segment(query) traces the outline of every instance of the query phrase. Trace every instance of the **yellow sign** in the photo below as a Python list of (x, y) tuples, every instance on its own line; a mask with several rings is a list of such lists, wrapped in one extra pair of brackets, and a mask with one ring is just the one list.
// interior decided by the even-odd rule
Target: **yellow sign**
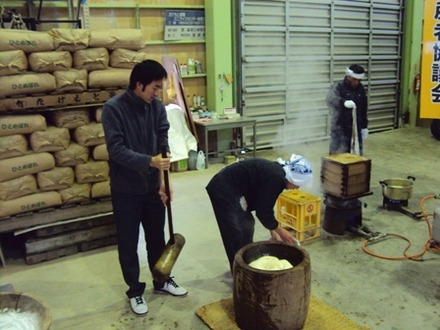
[(420, 85), (420, 118), (440, 119), (440, 1), (434, 0), (425, 0), (424, 9), (423, 45), (422, 56), (421, 87)]

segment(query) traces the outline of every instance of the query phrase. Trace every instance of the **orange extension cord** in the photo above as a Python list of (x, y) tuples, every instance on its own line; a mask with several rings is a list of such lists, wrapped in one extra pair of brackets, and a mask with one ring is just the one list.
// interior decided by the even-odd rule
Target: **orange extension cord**
[(440, 246), (436, 245), (432, 237), (432, 232), (428, 217), (432, 217), (434, 215), (430, 214), (429, 215), (424, 212), (423, 205), (426, 200), (432, 198), (440, 199), (440, 195), (426, 195), (420, 202), (420, 209), (428, 228), (428, 238), (424, 245), (423, 250), (420, 252), (409, 256), (406, 252), (410, 248), (411, 244), (410, 240), (405, 237), (401, 235), (390, 233), (386, 236), (392, 236), (400, 238), (408, 242), (407, 246), (403, 252), (403, 256), (391, 256), (391, 257), (378, 254), (372, 252), (367, 249), (366, 245), (371, 242), (369, 239), (364, 240), (362, 244), (362, 248), (364, 252), (372, 256), (383, 259), (388, 260), (406, 260), (421, 261), (425, 260), (421, 257), (429, 250), (434, 251), (440, 251)]

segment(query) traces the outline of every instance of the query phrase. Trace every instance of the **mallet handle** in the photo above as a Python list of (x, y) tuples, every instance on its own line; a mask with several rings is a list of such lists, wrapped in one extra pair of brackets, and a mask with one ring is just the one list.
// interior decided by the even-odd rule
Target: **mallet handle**
[[(167, 199), (166, 203), (168, 222), (170, 241), (171, 244), (174, 244), (174, 234), (172, 221), (171, 200), (170, 188), (169, 179), (169, 172), (170, 171), (167, 170), (163, 171), (165, 187), (165, 192), (168, 198)], [(161, 149), (161, 153), (163, 158), (167, 158), (167, 146), (166, 144), (162, 144)]]

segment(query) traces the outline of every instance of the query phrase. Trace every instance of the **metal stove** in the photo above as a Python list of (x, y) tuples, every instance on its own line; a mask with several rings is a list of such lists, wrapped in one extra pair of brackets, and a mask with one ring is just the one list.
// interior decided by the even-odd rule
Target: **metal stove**
[(324, 219), (322, 227), (326, 232), (337, 235), (344, 235), (345, 232), (350, 232), (368, 239), (376, 239), (382, 236), (382, 233), (372, 231), (366, 226), (362, 224), (362, 207), (366, 207), (366, 204), (362, 202), (359, 198), (364, 196), (371, 195), (373, 192), (369, 192), (356, 197), (344, 199), (328, 194), (325, 195), (324, 204), (326, 205), (325, 210)]
[(325, 197), (324, 201), (325, 207), (324, 221), (322, 227), (327, 233), (338, 235), (344, 235), (345, 232), (350, 232), (368, 238), (378, 237), (381, 234), (373, 232), (362, 224), (362, 208), (365, 204), (359, 198), (372, 194), (370, 187), (371, 160), (351, 153), (343, 153), (341, 154), (333, 154), (322, 158), (321, 179), (322, 186)]
[(411, 212), (403, 208), (408, 206), (408, 200), (394, 200), (384, 196), (383, 199), (383, 208), (387, 208), (388, 212), (389, 210), (400, 212), (411, 217), (416, 220), (420, 220), (424, 218), (421, 212)]

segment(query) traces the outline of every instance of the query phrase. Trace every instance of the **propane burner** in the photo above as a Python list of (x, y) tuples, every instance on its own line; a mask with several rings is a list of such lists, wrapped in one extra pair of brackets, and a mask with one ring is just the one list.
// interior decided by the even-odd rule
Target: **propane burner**
[(416, 220), (419, 220), (423, 218), (423, 216), (421, 212), (411, 212), (403, 208), (408, 206), (408, 200), (395, 200), (385, 197), (383, 197), (383, 207), (388, 209), (386, 210), (390, 211), (391, 210), (395, 211), (400, 212), (411, 217)]

